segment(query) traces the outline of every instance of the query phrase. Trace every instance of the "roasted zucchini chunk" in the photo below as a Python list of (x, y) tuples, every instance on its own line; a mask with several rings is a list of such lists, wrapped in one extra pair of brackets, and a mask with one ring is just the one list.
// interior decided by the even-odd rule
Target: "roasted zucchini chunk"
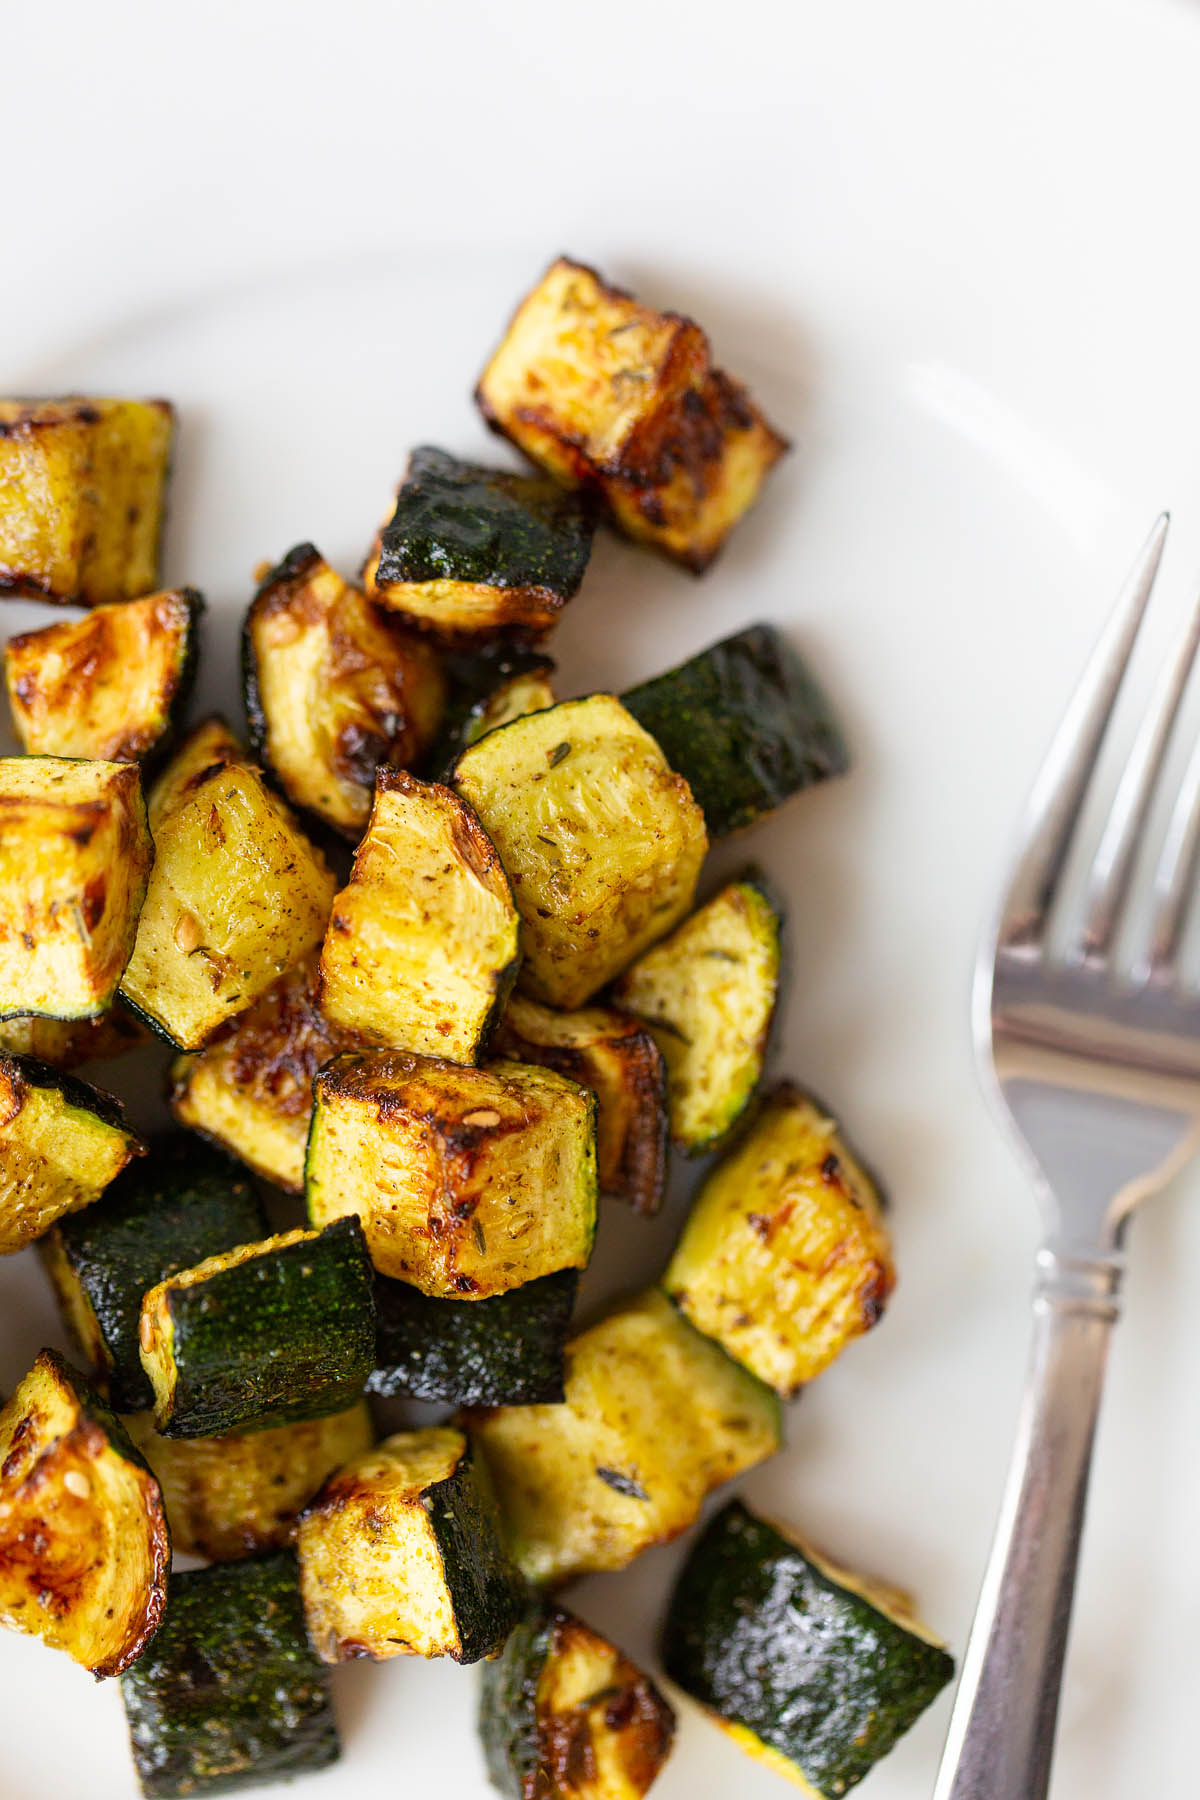
[(117, 1003), (96, 1018), (74, 1021), (63, 1021), (33, 1017), (14, 1017), (0, 1022), (0, 1052), (29, 1057), (59, 1069), (71, 1069), (94, 1061), (114, 1059), (147, 1042), (147, 1032)]
[(895, 1281), (891, 1249), (875, 1185), (840, 1137), (836, 1123), (806, 1095), (786, 1084), (777, 1090), (740, 1146), (713, 1170), (699, 1192), (663, 1281), (665, 1288), (690, 1321), (762, 1380), (786, 1396), (827, 1368), (848, 1343), (878, 1323)]
[(109, 1186), (101, 1200), (83, 1213), (61, 1220), (41, 1242), (40, 1252), (67, 1325), (118, 1412), (129, 1413), (153, 1406), (154, 1394), (139, 1359), (139, 1330), (142, 1296), (151, 1287), (177, 1271), (266, 1235), (265, 1211), (249, 1183), (226, 1158), (180, 1133), (156, 1143)]
[(14, 728), (25, 751), (38, 754), (116, 761), (138, 761), (157, 747), (171, 729), (186, 702), (196, 659), (196, 638), (203, 601), (196, 589), (185, 588), (96, 608), (80, 620), (59, 623), (9, 639), (4, 651), (5, 673)]
[(579, 1006), (672, 927), (689, 910), (707, 842), (702, 816), (684, 781), (671, 771), (656, 744), (613, 696), (598, 694), (525, 716), (480, 740), (458, 760), (454, 784), (473, 806), (509, 874), (524, 927), (522, 984), (537, 998), (566, 1009)]
[(249, 1007), (283, 973), (315, 947), (324, 932), (336, 880), (319, 853), (272, 801), (260, 774), (248, 765), (216, 762), (190, 779), (175, 807), (161, 817), (155, 829), (156, 858), (121, 991), (124, 1002), (178, 1049), (199, 1049), (225, 1021)]
[(121, 1682), (135, 1768), (144, 1796), (176, 1800), (282, 1781), (326, 1767), (341, 1755), (327, 1672), (312, 1654), (306, 1637), (295, 1556), (288, 1551), (171, 1576), (166, 1620), (154, 1644)]
[(666, 1074), (663, 1059), (651, 1033), (636, 1019), (610, 1008), (591, 1008), (571, 1013), (557, 1012), (518, 993), (512, 995), (489, 1044), (493, 1055), (551, 1067), (597, 1095), (597, 1165), (600, 1190), (623, 1198), (644, 1215), (656, 1212), (661, 1202), (666, 1172), (667, 1148)]
[(715, 839), (747, 826), (797, 792), (845, 772), (850, 763), (846, 744), (830, 705), (804, 662), (774, 627), (758, 623), (712, 645), (684, 663), (622, 694), (623, 704), (659, 744), (671, 768), (684, 777), (703, 811), (709, 836)]
[(101, 1677), (121, 1673), (144, 1651), (162, 1616), (171, 1551), (159, 1487), (115, 1417), (74, 1370), (53, 1351), (44, 1350), (0, 1414), (0, 1624), (37, 1637)]
[(227, 1149), (268, 1180), (290, 1192), (303, 1193), (305, 1154), (313, 1104), (311, 1081), (319, 1068), (352, 1043), (351, 1035), (335, 1027), (318, 1011), (315, 998), (317, 958), (311, 955), (278, 979), (252, 1007), (219, 1029), (204, 1051), (175, 1059), (171, 1069), (171, 1107), (177, 1121)]
[(594, 1096), (550, 1070), (501, 1061), (480, 1070), (407, 1054), (347, 1054), (336, 1059), (316, 1076), (307, 1165), (307, 1203), (314, 1226), (349, 1215), (359, 1217), (379, 1273), (407, 1281), (432, 1297), (483, 1300), (559, 1270), (585, 1267), (591, 1253), (596, 1215)]
[(368, 1449), (374, 1438), (367, 1406), (361, 1401), (346, 1409), (315, 1420), (212, 1438), (168, 1439), (155, 1432), (150, 1414), (140, 1413), (126, 1421), (130, 1434), (160, 1482), (175, 1551), (214, 1561), (232, 1561), (293, 1542), (296, 1517), (337, 1467)]
[(344, 1218), (322, 1231), (296, 1230), (215, 1255), (158, 1283), (144, 1295), (139, 1329), (142, 1363), (155, 1392), (155, 1428), (168, 1437), (213, 1437), (242, 1428), (263, 1430), (343, 1410), (359, 1397), (374, 1365), (374, 1310), (369, 1259), (357, 1220)]
[(464, 749), (488, 733), (532, 712), (543, 710), (555, 704), (557, 700), (549, 679), (555, 665), (543, 658), (542, 667), (532, 667), (505, 677), (493, 691), (473, 708), (466, 726)]
[(400, 769), (380, 768), (369, 828), (356, 853), (350, 881), (334, 900), (320, 960), (317, 1005), (332, 1025), (378, 1045), (472, 1064), (485, 1036), (513, 983), (519, 958), (520, 920), (500, 858), (469, 805), (447, 787), (423, 783)]
[(89, 606), (138, 598), (155, 589), (174, 414), (168, 402), (70, 398), (42, 402), (0, 401), (0, 590)]
[(857, 1784), (893, 1747), (953, 1676), (954, 1660), (914, 1615), (908, 1597), (892, 1587), (847, 1572), (733, 1500), (712, 1520), (688, 1557), (673, 1592), (662, 1641), (665, 1670), (748, 1753), (824, 1800), (836, 1800)]
[(707, 1492), (771, 1455), (780, 1445), (780, 1408), (771, 1392), (682, 1319), (661, 1294), (653, 1290), (619, 1307), (568, 1345), (564, 1405), (507, 1407), (465, 1415), (493, 1474), (511, 1552), (527, 1580), (556, 1585), (588, 1572), (622, 1568), (644, 1549), (675, 1537), (694, 1523)]
[(789, 446), (755, 407), (744, 388), (712, 364), (707, 336), (695, 322), (674, 313), (653, 311), (582, 264), (561, 257), (523, 300), (478, 385), (475, 395), (487, 422), (560, 480), (598, 496), (619, 528), (699, 572), (708, 566), (741, 516), (752, 506), (770, 469)]
[[(475, 651), (443, 649), (442, 664), (448, 692), (440, 731), (421, 771), (438, 780), (446, 780), (463, 751), (487, 731), (524, 714), (555, 702), (549, 683), (557, 665), (537, 648), (504, 640), (497, 640)], [(522, 704), (522, 696), (528, 696), (528, 704)]]
[(758, 880), (745, 877), (726, 886), (630, 968), (612, 990), (616, 1003), (647, 1023), (666, 1062), (671, 1133), (676, 1143), (690, 1155), (707, 1151), (726, 1137), (752, 1100), (761, 1079), (779, 987), (781, 919)]
[(670, 1751), (675, 1729), (675, 1713), (650, 1679), (611, 1644), (563, 1608), (536, 1601), (529, 1606), (498, 1657), (483, 1666), (478, 1730), (492, 1784), (510, 1800), (640, 1800), (654, 1782)]
[(214, 767), (247, 762), (247, 754), (223, 717), (211, 714), (193, 727), (158, 775), (147, 796), (147, 814), (152, 835), (156, 836), (164, 818), (175, 811), (198, 779), (202, 779)]
[(154, 855), (137, 768), (123, 763), (38, 757), (0, 758), (0, 1019), (29, 1015), (69, 1020), (96, 1017), (109, 1007), (131, 952)]
[(414, 449), (391, 519), (382, 527), (368, 559), (364, 577), (371, 595), (414, 625), (452, 643), (505, 636), (536, 639), (548, 631), (581, 583), (591, 551), (593, 521), (580, 500), (549, 479), (466, 463), (433, 447)]
[(411, 767), (434, 741), (443, 706), (444, 685), (435, 653), (419, 637), (407, 632), (338, 575), (309, 543), (292, 550), (264, 579), (248, 612), (243, 637), (244, 696), (252, 747), (291, 801), (356, 840), (370, 815), (377, 767), (381, 764)]
[(47, 1231), (57, 1219), (91, 1205), (142, 1148), (116, 1099), (61, 1071), (24, 1057), (0, 1053), (0, 1255), (17, 1251)]
[(383, 1396), (405, 1396), (424, 1401), (476, 1406), (559, 1402), (563, 1397), (564, 1354), (578, 1283), (577, 1271), (567, 1270), (537, 1279), (482, 1301), (432, 1299), (407, 1283), (379, 1276), (375, 1283), (377, 1366), (368, 1383), (368, 1391)]
[(333, 1475), (300, 1519), (297, 1537), (302, 1589), (310, 1639), (323, 1662), (338, 1663), (365, 1656), (380, 1660), (400, 1655), (449, 1656), (459, 1663), (473, 1663), (498, 1651), (514, 1625), (520, 1606), (520, 1583), (502, 1545), (498, 1515), (487, 1475), (462, 1432), (444, 1426), (395, 1434)]

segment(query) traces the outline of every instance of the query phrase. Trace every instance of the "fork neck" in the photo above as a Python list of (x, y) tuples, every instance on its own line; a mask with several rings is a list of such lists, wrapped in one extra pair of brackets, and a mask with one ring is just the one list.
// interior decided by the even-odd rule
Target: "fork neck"
[(1124, 1252), (1117, 1246), (1107, 1250), (1082, 1250), (1062, 1240), (1050, 1240), (1037, 1253), (1034, 1292), (1034, 1312), (1070, 1313), (1114, 1321), (1119, 1311), (1118, 1299), (1125, 1268)]

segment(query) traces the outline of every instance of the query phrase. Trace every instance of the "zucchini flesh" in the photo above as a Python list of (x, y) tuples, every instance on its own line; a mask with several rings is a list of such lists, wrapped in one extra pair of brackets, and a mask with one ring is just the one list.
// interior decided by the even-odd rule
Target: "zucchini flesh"
[(370, 824), (356, 855), (350, 882), (335, 898), (321, 955), (317, 998), (320, 1010), (335, 1028), (396, 1049), (470, 1064), (514, 980), (518, 961), (520, 923), (509, 882), (493, 846), (470, 807), (447, 787), (423, 783), (399, 769), (380, 769)]
[(537, 1279), (499, 1295), (479, 1301), (432, 1299), (406, 1283), (379, 1276), (376, 1281), (377, 1366), (367, 1385), (371, 1393), (464, 1405), (552, 1403), (563, 1399), (564, 1350), (578, 1284), (577, 1272), (569, 1270)]
[(179, 1134), (152, 1146), (150, 1154), (134, 1163), (107, 1189), (100, 1202), (80, 1214), (60, 1221), (40, 1244), (44, 1263), (66, 1322), (119, 1412), (134, 1412), (153, 1405), (154, 1393), (139, 1360), (139, 1325), (143, 1293), (170, 1274), (266, 1234), (266, 1215), (251, 1186), (224, 1157)]
[(219, 1563), (291, 1544), (297, 1517), (335, 1468), (368, 1449), (374, 1438), (367, 1406), (360, 1401), (349, 1408), (315, 1420), (211, 1438), (168, 1439), (154, 1431), (151, 1415), (142, 1412), (126, 1420), (130, 1435), (159, 1480), (175, 1550)]
[(670, 770), (657, 745), (616, 699), (600, 694), (530, 714), (486, 736), (465, 752), (456, 766), (455, 785), (474, 808), (508, 872), (524, 928), (522, 985), (535, 997), (562, 1008), (576, 1008), (665, 933), (689, 910), (707, 843), (703, 820), (685, 782)]
[(138, 770), (130, 764), (42, 757), (0, 758), (0, 1017), (29, 1016), (74, 1019), (98, 1016), (109, 1006), (130, 956), (153, 858)]
[(116, 1058), (145, 1043), (148, 1036), (133, 1018), (117, 1004), (95, 1018), (77, 1021), (63, 1021), (31, 1017), (16, 1017), (0, 1022), (0, 1052), (29, 1057), (56, 1068), (68, 1070), (88, 1062)]
[(318, 1069), (351, 1043), (350, 1035), (331, 1025), (317, 1009), (315, 994), (317, 959), (312, 954), (277, 980), (254, 1005), (223, 1026), (200, 1053), (177, 1058), (171, 1067), (171, 1107), (177, 1121), (227, 1149), (268, 1180), (290, 1192), (303, 1192), (305, 1154), (312, 1111), (312, 1080)]
[(561, 1270), (585, 1267), (591, 1253), (596, 1217), (594, 1097), (552, 1071), (505, 1062), (474, 1070), (436, 1059), (377, 1053), (341, 1056), (318, 1074), (307, 1164), (307, 1201), (310, 1220), (317, 1225), (348, 1215), (360, 1217), (375, 1266), (384, 1275), (404, 1280), (434, 1298), (480, 1300)]
[(72, 397), (42, 402), (0, 401), (0, 591), (24, 592), (47, 600), (92, 605), (130, 600), (151, 592), (157, 586), (159, 550), (174, 413), (168, 402)]
[(903, 1596), (838, 1569), (734, 1500), (713, 1519), (685, 1562), (670, 1603), (663, 1639), (664, 1664), (671, 1679), (713, 1714), (740, 1746), (800, 1783), (807, 1792), (834, 1800), (856, 1785), (885, 1756), (954, 1675), (954, 1660), (917, 1622)]
[(220, 715), (210, 715), (195, 726), (178, 746), (167, 764), (157, 776), (147, 796), (147, 813), (152, 836), (156, 837), (164, 819), (178, 808), (198, 779), (203, 779), (213, 767), (246, 762), (246, 753), (226, 721)]
[(845, 772), (850, 763), (846, 744), (831, 707), (805, 663), (774, 627), (759, 623), (722, 640), (673, 669), (622, 694), (622, 702), (660, 745), (671, 768), (684, 776), (703, 811), (711, 839), (745, 827), (799, 791)]
[(167, 1437), (213, 1437), (239, 1429), (263, 1430), (345, 1409), (359, 1396), (374, 1365), (374, 1313), (370, 1266), (358, 1221), (344, 1218), (323, 1231), (293, 1231), (214, 1256), (159, 1283), (144, 1294), (139, 1332), (142, 1363), (155, 1391), (155, 1427)]
[(373, 595), (416, 625), (452, 642), (505, 635), (536, 638), (548, 630), (580, 585), (590, 554), (594, 523), (578, 500), (547, 479), (467, 463), (429, 446), (414, 450), (390, 520), (383, 526), (368, 561), (364, 579)]
[(162, 1617), (171, 1551), (159, 1487), (117, 1420), (76, 1371), (52, 1350), (41, 1353), (0, 1414), (0, 1624), (39, 1637), (101, 1677), (121, 1673), (144, 1651)]
[(153, 750), (168, 733), (186, 701), (195, 664), (196, 640), (203, 600), (197, 590), (184, 588), (97, 608), (78, 621), (59, 623), (9, 639), (4, 651), (6, 681), (15, 731), (24, 749), (29, 753), (115, 761), (137, 761)]
[(788, 1395), (826, 1369), (848, 1343), (878, 1323), (895, 1281), (891, 1248), (876, 1187), (840, 1137), (835, 1122), (807, 1096), (787, 1085), (777, 1090), (740, 1146), (709, 1175), (697, 1197), (663, 1281), (665, 1288), (692, 1323), (781, 1394)]
[(662, 1294), (652, 1290), (615, 1310), (568, 1345), (564, 1405), (507, 1407), (466, 1415), (493, 1475), (511, 1552), (527, 1580), (556, 1585), (591, 1571), (622, 1568), (652, 1544), (668, 1541), (693, 1523), (708, 1492), (772, 1454), (780, 1445), (780, 1407), (771, 1392), (682, 1319)]
[(672, 1138), (689, 1154), (703, 1153), (727, 1135), (750, 1103), (761, 1080), (779, 984), (781, 920), (761, 887), (752, 878), (730, 883), (627, 971), (613, 990), (614, 1000), (647, 1023), (666, 1062), (668, 1100)]
[(479, 1733), (492, 1784), (510, 1800), (641, 1800), (661, 1770), (671, 1749), (675, 1728), (675, 1713), (650, 1679), (617, 1649), (566, 1610), (538, 1601), (529, 1606), (497, 1658), (485, 1664), (481, 1674)]
[[(539, 683), (549, 692), (549, 681), (556, 667), (552, 659), (533, 647), (500, 640), (474, 650), (445, 648), (441, 659), (447, 686), (447, 696), (442, 725), (423, 772), (445, 781), (463, 750), (483, 734), (479, 721), (493, 706), (504, 707), (506, 693), (522, 693), (525, 682), (535, 691)], [(532, 704), (522, 710), (538, 710)]]
[(121, 1681), (135, 1769), (144, 1795), (169, 1800), (228, 1792), (318, 1770), (337, 1760), (340, 1751), (328, 1676), (307, 1644), (294, 1554), (279, 1552), (230, 1564), (172, 1575), (165, 1623), (149, 1651)]
[(626, 1200), (641, 1214), (654, 1214), (662, 1202), (667, 1160), (667, 1090), (665, 1061), (652, 1035), (640, 1022), (619, 1011), (597, 1007), (566, 1014), (540, 1005), (520, 993), (512, 995), (489, 1044), (493, 1054), (550, 1067), (594, 1092), (597, 1097), (597, 1164), (600, 1189)]
[(243, 636), (244, 695), (252, 748), (279, 782), (290, 801), (356, 839), (370, 814), (377, 767), (385, 763), (408, 768), (429, 748), (440, 721), (444, 686), (434, 651), (418, 637), (403, 630), (331, 569), (310, 543), (292, 550), (264, 579), (249, 610)]
[(334, 1475), (301, 1518), (297, 1537), (303, 1595), (310, 1638), (321, 1660), (335, 1664), (363, 1656), (384, 1659), (399, 1655), (448, 1656), (461, 1663), (475, 1662), (497, 1651), (508, 1635), (518, 1614), (520, 1585), (501, 1542), (498, 1514), (485, 1470), (460, 1430), (436, 1427), (393, 1435)]
[(28, 1058), (0, 1054), (0, 1255), (17, 1251), (49, 1229), (57, 1219), (95, 1202), (131, 1159), (143, 1151), (116, 1100), (62, 1072)]

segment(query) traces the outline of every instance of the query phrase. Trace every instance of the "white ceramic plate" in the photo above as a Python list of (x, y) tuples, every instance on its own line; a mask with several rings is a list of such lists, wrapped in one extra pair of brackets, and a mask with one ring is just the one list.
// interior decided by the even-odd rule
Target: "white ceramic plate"
[[(1192, 217), (1200, 146), (1200, 22), (1188, 6), (1096, 0), (807, 4), (646, 9), (628, 0), (580, 15), (531, 1), (417, 17), (366, 3), (174, 12), (78, 4), (16, 22), (6, 142), (28, 150), (5, 185), (9, 278), (0, 291), (0, 389), (166, 392), (182, 421), (165, 574), (203, 587), (212, 608), (200, 700), (236, 710), (234, 636), (254, 565), (308, 536), (353, 570), (412, 443), (485, 448), (468, 392), (514, 298), (561, 246), (662, 302), (691, 310), (799, 446), (717, 568), (699, 583), (606, 538), (556, 640), (565, 693), (629, 682), (757, 616), (780, 621), (814, 662), (840, 707), (858, 759), (852, 778), (804, 797), (716, 860), (760, 859), (788, 896), (795, 969), (778, 1064), (831, 1099), (891, 1187), (901, 1280), (889, 1317), (790, 1411), (788, 1452), (742, 1484), (746, 1497), (849, 1560), (912, 1587), (927, 1618), (961, 1651), (994, 1517), (1020, 1386), (1034, 1219), (1019, 1176), (976, 1091), (965, 1008), (973, 947), (1027, 783), (1120, 573), (1160, 505), (1177, 508), (1159, 637), (1200, 558), (1200, 276)], [(1197, 1674), (1200, 1314), (1191, 1301), (1200, 1248), (1195, 1172), (1140, 1220), (1097, 1469), (1055, 1791), (1067, 1800), (1192, 1791), (1189, 1704)], [(482, 1797), (470, 1672), (412, 1661), (335, 1675), (345, 1760), (303, 1788), (339, 1800), (366, 1792)], [(0, 1638), (0, 1792), (5, 1800), (133, 1796), (119, 1695), (28, 1640)], [(784, 1791), (682, 1701), (679, 1743), (655, 1796), (747, 1800)], [(578, 1588), (573, 1603), (638, 1658), (649, 1658), (678, 1546)], [(60, 1335), (34, 1255), (0, 1268), (0, 1388)], [(649, 1226), (607, 1205), (591, 1297), (658, 1268), (679, 1217)], [(869, 1781), (874, 1800), (917, 1800), (929, 1791), (947, 1715), (943, 1700)], [(142, 1118), (154, 1115), (153, 1082), (111, 1066)]]

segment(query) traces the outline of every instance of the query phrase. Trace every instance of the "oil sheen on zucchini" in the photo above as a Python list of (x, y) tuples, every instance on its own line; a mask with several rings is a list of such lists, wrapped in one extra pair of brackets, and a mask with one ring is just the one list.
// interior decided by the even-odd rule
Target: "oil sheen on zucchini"
[(508, 872), (524, 928), (522, 985), (537, 998), (561, 1008), (576, 1008), (663, 935), (689, 910), (707, 842), (702, 816), (684, 780), (672, 772), (655, 742), (612, 695), (599, 694), (524, 716), (481, 739), (458, 760), (454, 783), (474, 808)]
[(214, 1256), (167, 1278), (144, 1294), (140, 1327), (141, 1360), (155, 1390), (155, 1427), (167, 1437), (212, 1437), (238, 1429), (266, 1429), (344, 1409), (359, 1397), (374, 1365), (374, 1311), (369, 1260), (357, 1221), (343, 1218), (323, 1231), (293, 1231)]
[(750, 1103), (761, 1080), (779, 983), (781, 919), (758, 881), (744, 878), (728, 885), (629, 968), (613, 990), (614, 1000), (649, 1026), (666, 1064), (671, 1133), (676, 1143), (691, 1155), (705, 1152), (726, 1136)]
[(850, 763), (846, 745), (831, 707), (805, 663), (775, 627), (758, 623), (712, 645), (680, 665), (622, 694), (623, 704), (660, 745), (671, 768), (684, 776), (703, 811), (710, 838), (715, 839), (748, 825), (798, 791), (845, 772)]
[(337, 1057), (314, 1080), (315, 1105), (307, 1161), (307, 1210), (314, 1225), (357, 1214), (379, 1273), (407, 1281), (433, 1298), (482, 1300), (559, 1270), (585, 1267), (591, 1254), (596, 1214), (594, 1096), (553, 1071), (502, 1061), (477, 1070), (429, 1058), (377, 1053)]
[(154, 854), (137, 768), (126, 763), (29, 756), (0, 759), (0, 1017), (41, 1016), (68, 1020), (98, 1016), (110, 1005), (131, 954)]
[(740, 1145), (712, 1171), (699, 1191), (663, 1281), (665, 1288), (692, 1323), (781, 1394), (788, 1395), (826, 1368), (847, 1344), (879, 1322), (895, 1280), (891, 1248), (876, 1187), (840, 1137), (836, 1123), (808, 1095), (784, 1084), (772, 1096)]
[(663, 1637), (664, 1666), (672, 1680), (704, 1707), (743, 1749), (823, 1800), (839, 1800), (886, 1755), (953, 1676), (954, 1660), (915, 1618), (906, 1595), (840, 1569), (733, 1500), (713, 1519), (689, 1555), (674, 1589)]
[(300, 1520), (297, 1543), (309, 1636), (321, 1660), (335, 1664), (366, 1655), (379, 1660), (399, 1655), (448, 1656), (461, 1663), (476, 1662), (499, 1649), (517, 1620), (521, 1585), (502, 1545), (499, 1521), (487, 1473), (462, 1431), (434, 1427), (392, 1436), (333, 1475)]
[(377, 1364), (367, 1391), (383, 1396), (404, 1396), (424, 1401), (468, 1405), (552, 1403), (563, 1399), (564, 1352), (578, 1283), (577, 1272), (567, 1270), (525, 1283), (503, 1294), (479, 1301), (430, 1298), (405, 1282), (376, 1278)]
[(507, 1407), (465, 1415), (493, 1474), (511, 1551), (527, 1580), (552, 1586), (592, 1571), (622, 1568), (650, 1545), (668, 1541), (692, 1525), (709, 1491), (771, 1455), (780, 1445), (780, 1410), (775, 1395), (685, 1322), (660, 1292), (652, 1290), (614, 1310), (568, 1344), (564, 1405)]
[(0, 1413), (0, 1625), (36, 1636), (101, 1677), (122, 1672), (144, 1651), (162, 1617), (171, 1551), (159, 1486), (114, 1416), (78, 1373), (55, 1352), (45, 1350)]
[(150, 1407), (155, 1399), (138, 1354), (142, 1294), (169, 1275), (236, 1246), (261, 1238), (267, 1230), (266, 1214), (250, 1184), (226, 1158), (180, 1133), (156, 1143), (111, 1184), (97, 1204), (57, 1223), (39, 1247), (65, 1321), (98, 1378), (103, 1379), (115, 1410), (125, 1413)]
[(156, 1800), (180, 1800), (281, 1781), (326, 1767), (341, 1755), (327, 1674), (307, 1644), (295, 1556), (289, 1551), (172, 1575), (165, 1623), (149, 1651), (121, 1681), (134, 1764), (143, 1794)]
[(675, 1728), (675, 1713), (649, 1677), (606, 1640), (565, 1609), (537, 1600), (531, 1602), (498, 1657), (485, 1664), (481, 1672), (479, 1735), (492, 1784), (509, 1800), (641, 1800), (660, 1772), (671, 1749)]
[(0, 1053), (0, 1255), (17, 1251), (47, 1231), (57, 1219), (93, 1204), (142, 1148), (117, 1101), (64, 1072), (24, 1057)]

